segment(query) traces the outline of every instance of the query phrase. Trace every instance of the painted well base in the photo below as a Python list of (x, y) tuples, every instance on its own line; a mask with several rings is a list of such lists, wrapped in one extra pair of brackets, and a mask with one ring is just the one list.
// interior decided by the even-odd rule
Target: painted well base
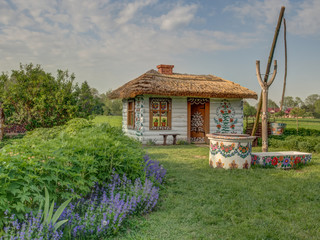
[(284, 152), (268, 152), (252, 153), (251, 156), (251, 164), (253, 165), (257, 165), (257, 164), (261, 165), (265, 167), (272, 167), (276, 168), (289, 169), (294, 168), (300, 165), (304, 165), (310, 162), (311, 160), (312, 155), (311, 153), (307, 153), (294, 151), (288, 151)]
[(206, 134), (210, 140), (209, 165), (214, 168), (235, 169), (246, 169), (250, 168), (251, 160), (251, 156), (252, 142), (255, 137), (252, 137), (248, 135), (240, 134)]

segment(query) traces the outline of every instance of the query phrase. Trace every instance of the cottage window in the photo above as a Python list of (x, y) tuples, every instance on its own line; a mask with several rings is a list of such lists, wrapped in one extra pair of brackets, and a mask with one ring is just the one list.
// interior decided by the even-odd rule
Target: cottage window
[(135, 123), (134, 118), (135, 120), (134, 113), (135, 115), (134, 99), (130, 99), (132, 100), (128, 100), (127, 117), (127, 127), (133, 129), (134, 129), (135, 125)]
[(171, 99), (165, 98), (150, 98), (150, 129), (153, 130), (170, 130), (171, 128)]

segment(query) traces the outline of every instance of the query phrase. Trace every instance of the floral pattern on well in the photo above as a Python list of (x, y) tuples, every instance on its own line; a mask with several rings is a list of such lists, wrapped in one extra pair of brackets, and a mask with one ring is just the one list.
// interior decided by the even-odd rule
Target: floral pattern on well
[(210, 158), (209, 163), (209, 164), (212, 168), (214, 163), (212, 159), (212, 158)]
[(210, 146), (210, 151), (212, 155), (215, 155), (219, 153), (224, 157), (231, 157), (237, 154), (239, 156), (244, 159), (245, 158), (251, 153), (252, 145), (251, 143), (247, 143), (247, 145), (243, 146), (239, 143), (237, 147), (235, 147), (236, 145), (236, 143), (232, 143), (229, 145), (225, 145), (222, 141), (220, 144), (220, 148), (219, 146), (219, 142), (214, 143), (214, 145), (211, 141)]
[(244, 164), (243, 165), (243, 169), (248, 169), (250, 165), (249, 164), (247, 160), (246, 160)]
[(242, 158), (246, 158), (251, 152), (252, 145), (250, 144), (252, 143), (246, 143), (248, 144), (244, 146), (240, 145), (240, 144), (239, 142), (238, 149), (238, 155), (242, 157)]
[(140, 97), (136, 97), (135, 102), (135, 122), (136, 136), (142, 136), (143, 134), (143, 116), (144, 100), (142, 96)]
[(224, 167), (224, 163), (220, 161), (222, 160), (220, 158), (216, 163), (216, 168), (223, 168)]
[(294, 168), (300, 165), (309, 163), (311, 161), (312, 155), (310, 154), (303, 154), (299, 155), (295, 154), (294, 155), (276, 156), (258, 156), (257, 154), (253, 153), (252, 152), (251, 159), (251, 164), (254, 165), (259, 164), (265, 167), (270, 167), (287, 169)]
[(238, 164), (235, 163), (235, 160), (234, 160), (230, 163), (229, 164), (230, 169), (237, 169), (238, 168)]
[(232, 106), (229, 100), (225, 99), (223, 99), (220, 104), (216, 111), (217, 117), (218, 118), (214, 118), (214, 120), (216, 124), (217, 129), (217, 133), (235, 133), (234, 128), (235, 130), (235, 125), (238, 121), (239, 120), (235, 118), (235, 111)]

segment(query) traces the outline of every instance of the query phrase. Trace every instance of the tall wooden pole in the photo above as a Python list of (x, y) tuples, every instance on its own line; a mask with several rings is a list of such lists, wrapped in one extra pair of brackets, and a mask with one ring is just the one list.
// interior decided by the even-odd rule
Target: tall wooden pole
[(262, 104), (263, 102), (262, 109), (262, 151), (264, 152), (268, 152), (268, 103), (268, 90), (275, 78), (277, 71), (277, 62), (275, 59), (274, 64), (274, 70), (272, 76), (270, 80), (266, 82), (262, 80), (260, 70), (260, 61), (256, 61), (256, 70), (258, 81), (262, 89)]
[(287, 71), (287, 49), (286, 32), (286, 21), (284, 17), (283, 21), (284, 25), (284, 38), (285, 54), (285, 70), (284, 79), (283, 90), (280, 106), (280, 111), (284, 110), (283, 109), (283, 105), (285, 94), (286, 85)]
[[(276, 28), (272, 44), (271, 49), (269, 55), (266, 71), (266, 73), (264, 77), (264, 82), (267, 82), (269, 77), (270, 69), (274, 53), (276, 45), (277, 40), (279, 33), (285, 9), (284, 5), (283, 7), (282, 5), (280, 12)], [(258, 105), (256, 116), (254, 124), (251, 135), (254, 136), (256, 132), (257, 128), (259, 124), (260, 115), (262, 104), (262, 96), (263, 92), (261, 92)]]

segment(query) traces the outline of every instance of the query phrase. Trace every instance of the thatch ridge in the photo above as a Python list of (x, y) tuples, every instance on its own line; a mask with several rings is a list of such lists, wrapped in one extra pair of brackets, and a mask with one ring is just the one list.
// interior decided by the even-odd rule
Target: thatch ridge
[(112, 92), (109, 96), (111, 99), (122, 98), (133, 98), (138, 95), (143, 95), (176, 96), (196, 97), (213, 98), (252, 98), (257, 99), (257, 94), (247, 88), (243, 87), (236, 83), (213, 75), (198, 75), (175, 73), (171, 75), (158, 73), (156, 70), (151, 69), (137, 78), (125, 84)]

